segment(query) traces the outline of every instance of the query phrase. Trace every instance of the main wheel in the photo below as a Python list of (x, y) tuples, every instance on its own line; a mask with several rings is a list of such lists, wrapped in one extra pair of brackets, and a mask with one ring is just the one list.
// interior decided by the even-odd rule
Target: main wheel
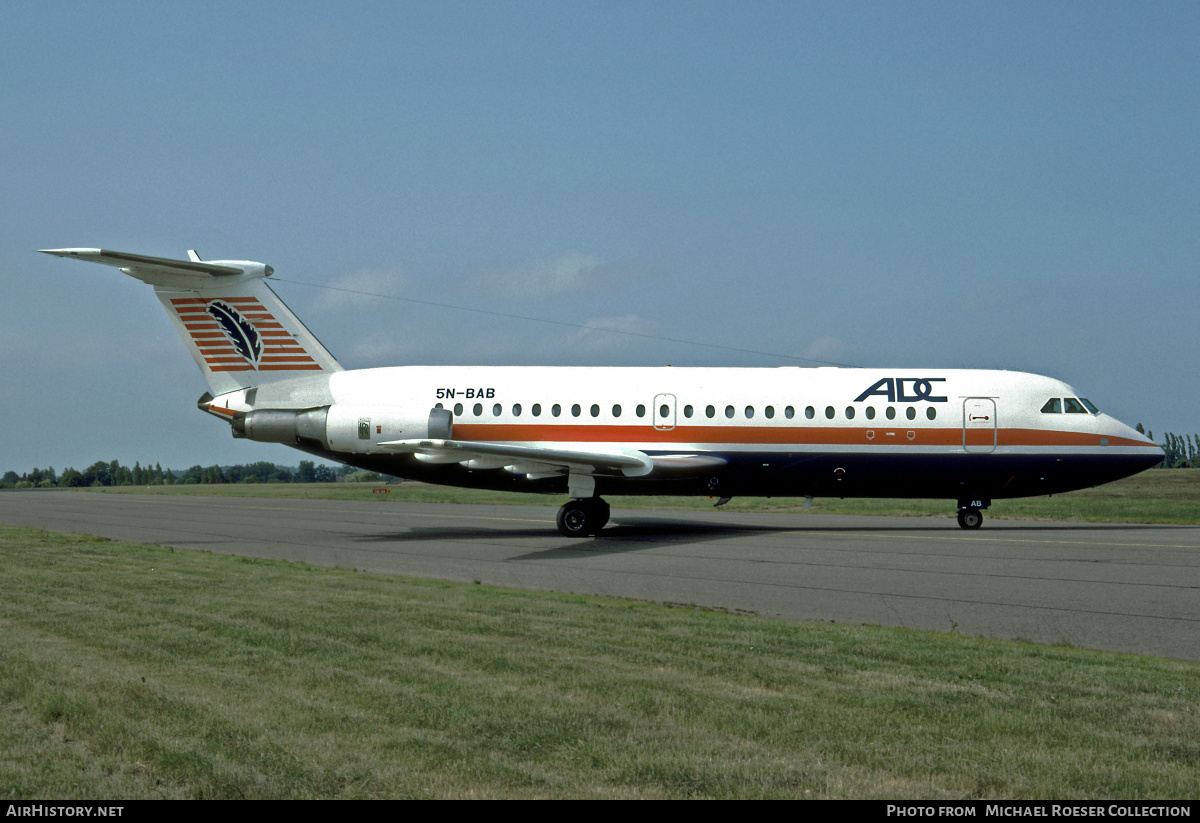
[(597, 518), (593, 508), (583, 500), (572, 500), (562, 506), (559, 510), (557, 517), (557, 525), (561, 534), (568, 537), (585, 537), (596, 531)]
[(610, 518), (610, 507), (608, 503), (599, 498), (593, 498), (595, 513), (594, 533), (597, 533), (605, 527)]
[(979, 529), (983, 521), (983, 516), (980, 510), (972, 508), (960, 509), (957, 515), (957, 519), (960, 526), (965, 529)]
[(572, 499), (560, 508), (557, 517), (557, 523), (560, 533), (569, 537), (583, 537), (596, 534), (607, 524), (610, 514), (610, 506), (600, 498)]

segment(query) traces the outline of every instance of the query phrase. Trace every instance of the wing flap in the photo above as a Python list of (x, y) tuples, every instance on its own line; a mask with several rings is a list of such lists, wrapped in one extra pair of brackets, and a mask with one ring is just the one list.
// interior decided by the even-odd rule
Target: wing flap
[(505, 458), (513, 464), (536, 464), (540, 467), (560, 467), (577, 473), (609, 475), (641, 476), (649, 473), (655, 467), (650, 457), (635, 449), (616, 449), (609, 451), (578, 448), (550, 448), (475, 441), (440, 440), (398, 440), (380, 443), (379, 446), (389, 451), (414, 454), (431, 462), (461, 462), (491, 458)]

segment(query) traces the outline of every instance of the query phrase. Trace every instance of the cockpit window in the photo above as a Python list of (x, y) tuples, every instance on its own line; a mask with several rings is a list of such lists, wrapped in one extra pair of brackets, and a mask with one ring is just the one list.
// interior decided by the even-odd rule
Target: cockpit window
[(1075, 398), (1072, 398), (1064, 398), (1064, 409), (1066, 413), (1074, 413), (1085, 414), (1088, 412), (1081, 403)]
[(1087, 399), (1083, 398), (1080, 398), (1080, 402), (1094, 415), (1099, 415), (1100, 413), (1098, 408)]
[(1061, 402), (1059, 398), (1050, 398), (1041, 409), (1041, 413), (1061, 413)]

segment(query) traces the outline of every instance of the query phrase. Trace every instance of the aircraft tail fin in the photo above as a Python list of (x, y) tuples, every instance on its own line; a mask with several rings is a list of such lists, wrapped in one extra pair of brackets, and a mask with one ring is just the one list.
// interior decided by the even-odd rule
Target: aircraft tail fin
[(343, 370), (339, 363), (272, 290), (265, 279), (273, 273), (271, 266), (249, 261), (203, 261), (194, 250), (188, 250), (188, 261), (158, 258), (99, 249), (53, 249), (45, 253), (113, 266), (152, 286), (204, 376), (213, 395), (296, 377)]

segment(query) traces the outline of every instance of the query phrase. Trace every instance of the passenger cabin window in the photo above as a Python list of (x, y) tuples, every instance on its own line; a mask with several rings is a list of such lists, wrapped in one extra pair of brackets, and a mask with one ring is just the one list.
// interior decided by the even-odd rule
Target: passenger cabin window
[(1050, 398), (1041, 409), (1041, 413), (1061, 413), (1061, 402), (1059, 398)]
[(711, 405), (708, 405), (705, 411), (706, 417), (711, 418), (715, 417), (715, 407)]
[(685, 418), (691, 418), (693, 414), (693, 407), (690, 405), (686, 405), (684, 408), (684, 414)]
[(640, 418), (645, 416), (646, 408), (644, 404), (640, 404), (635, 408), (636, 416)]
[(579, 417), (581, 413), (581, 406), (578, 404), (573, 404), (571, 408), (571, 413), (573, 417)]
[(916, 409), (912, 406), (908, 406), (906, 409), (906, 417), (910, 420), (916, 419)]
[(815, 416), (815, 410), (813, 406), (808, 406), (805, 410), (805, 418), (812, 420)]
[(534, 404), (531, 410), (534, 417), (540, 416), (541, 412), (541, 408), (540, 404)]
[(788, 419), (792, 419), (795, 413), (793, 406), (787, 406), (785, 409), (785, 417)]
[(551, 409), (552, 416), (557, 417), (561, 415), (561, 404), (554, 404)]
[(618, 404), (613, 405), (612, 413), (614, 418), (621, 416), (622, 410), (621, 406)]
[(590, 415), (594, 418), (599, 416), (600, 412), (600, 408), (598, 404), (592, 404), (590, 408)]

